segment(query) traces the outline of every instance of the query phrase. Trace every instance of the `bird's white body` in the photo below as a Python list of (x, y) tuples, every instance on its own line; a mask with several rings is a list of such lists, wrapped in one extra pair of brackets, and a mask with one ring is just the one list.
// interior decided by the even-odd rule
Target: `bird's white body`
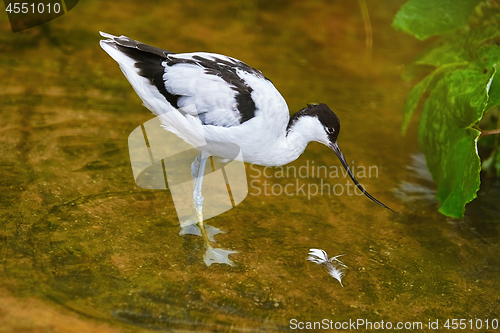
[[(286, 164), (298, 158), (303, 153), (309, 141), (318, 141), (328, 145), (329, 141), (322, 124), (314, 117), (301, 118), (288, 132), (287, 127), (290, 117), (286, 102), (274, 85), (259, 72), (236, 69), (236, 74), (247, 86), (251, 87), (251, 98), (255, 105), (255, 115), (250, 119), (240, 124), (235, 97), (236, 93), (224, 79), (216, 75), (207, 74), (205, 68), (189, 63), (178, 63), (170, 67), (166, 63), (162, 64), (164, 68), (163, 78), (166, 88), (170, 93), (181, 96), (178, 100), (178, 108), (174, 107), (147, 78), (139, 75), (136, 66), (136, 61), (105, 41), (101, 41), (101, 46), (118, 64), (145, 106), (161, 119), (162, 126), (180, 137), (188, 143), (209, 155), (230, 159), (235, 158), (234, 150), (228, 149), (226, 143), (234, 144), (239, 148), (244, 162), (268, 166), (277, 166)], [(234, 62), (238, 60), (223, 55), (201, 52), (167, 55), (168, 57), (191, 60), (197, 57), (219, 61)], [(203, 114), (205, 121), (201, 121), (199, 114)], [(101, 34), (106, 37), (118, 38), (107, 34)]]

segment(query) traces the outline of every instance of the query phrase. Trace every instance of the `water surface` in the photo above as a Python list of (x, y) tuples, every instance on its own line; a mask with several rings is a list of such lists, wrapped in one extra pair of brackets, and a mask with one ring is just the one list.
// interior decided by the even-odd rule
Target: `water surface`
[[(405, 137), (400, 136), (403, 103), (411, 85), (403, 81), (400, 74), (425, 45), (391, 29), (390, 22), (402, 1), (367, 1), (373, 32), (373, 49), (366, 48), (364, 24), (358, 2), (302, 1), (213, 1), (205, 3), (190, 0), (162, 2), (110, 1), (86, 1), (53, 22), (13, 35), (5, 15), (0, 18), (0, 166), (0, 282), (0, 321), (5, 331), (111, 331), (134, 332), (153, 330), (236, 331), (289, 331), (291, 321), (345, 321), (361, 319), (377, 322), (423, 322), (451, 319), (499, 319), (499, 183), (485, 177), (478, 200), (469, 206), (464, 219), (456, 220), (439, 215), (416, 143), (416, 122)], [(312, 102), (325, 102), (338, 114), (342, 123), (339, 145), (357, 173), (375, 166), (377, 173), (356, 175), (371, 194), (402, 214), (401, 218), (358, 195), (347, 195), (347, 179), (339, 172), (339, 177), (311, 175), (312, 166), (341, 166), (329, 148), (313, 142), (291, 167), (308, 169), (308, 177), (281, 176), (277, 170), (247, 165), (248, 178), (255, 181), (247, 198), (239, 206), (207, 222), (227, 232), (216, 236), (218, 246), (239, 251), (230, 257), (238, 266), (214, 265), (207, 268), (201, 259), (205, 248), (200, 237), (179, 235), (180, 228), (169, 190), (143, 190), (133, 182), (126, 139), (132, 130), (151, 118), (115, 63), (98, 45), (98, 30), (129, 37), (176, 52), (207, 51), (233, 56), (264, 72), (286, 98), (292, 114)], [(324, 249), (332, 256), (340, 254), (347, 268), (342, 287), (323, 268), (305, 260), (310, 248)], [(343, 185), (344, 195), (272, 194), (272, 185), (313, 188), (326, 183)]]

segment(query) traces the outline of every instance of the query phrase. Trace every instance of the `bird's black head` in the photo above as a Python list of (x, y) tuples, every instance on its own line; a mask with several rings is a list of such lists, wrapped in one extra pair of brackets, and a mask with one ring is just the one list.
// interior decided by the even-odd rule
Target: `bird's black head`
[(317, 104), (308, 104), (308, 107), (305, 109), (310, 113), (316, 115), (318, 119), (324, 127), (327, 133), (331, 143), (336, 142), (338, 136), (340, 132), (340, 121), (337, 115), (325, 104), (321, 103)]
[(340, 121), (337, 115), (325, 104), (321, 103), (317, 104), (310, 104), (305, 108), (294, 114), (290, 120), (287, 130), (294, 124), (296, 120), (300, 119), (301, 117), (308, 116), (317, 118), (324, 127), (326, 133), (327, 133), (330, 143), (336, 142), (338, 136), (340, 131)]

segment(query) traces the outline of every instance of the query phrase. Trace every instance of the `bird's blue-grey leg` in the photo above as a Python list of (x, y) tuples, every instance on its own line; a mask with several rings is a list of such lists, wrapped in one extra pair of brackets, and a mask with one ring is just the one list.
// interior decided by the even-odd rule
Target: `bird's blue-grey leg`
[(203, 213), (203, 205), (204, 199), (202, 195), (202, 187), (206, 164), (209, 155), (201, 151), (200, 153), (192, 165), (192, 172), (194, 183), (193, 200), (197, 217), (198, 225), (206, 247), (206, 252), (204, 255), (204, 260), (207, 266), (209, 266), (213, 263), (222, 263), (234, 266), (234, 263), (228, 258), (228, 254), (237, 253), (237, 251), (226, 250), (219, 248), (213, 248), (210, 243), (210, 241), (214, 241), (213, 235), (220, 233), (219, 229), (208, 226), (206, 227), (212, 228), (207, 231), (204, 224)]
[[(190, 218), (191, 223), (181, 224), (181, 228), (180, 235), (192, 235), (203, 236), (200, 227), (200, 218), (203, 222), (203, 205), (202, 186), (204, 171), (200, 173), (200, 168), (203, 163), (203, 167), (205, 168), (207, 160), (209, 156), (207, 155), (207, 159), (203, 162), (203, 153), (200, 153), (191, 165), (191, 172), (193, 180), (193, 204), (195, 211), (193, 218)], [(211, 242), (215, 242), (214, 236), (222, 232), (220, 229), (206, 224), (202, 222), (208, 238)]]
[[(191, 166), (191, 173), (193, 181), (193, 203), (195, 208), (202, 208), (203, 198), (201, 195), (201, 183), (198, 187), (199, 179), (199, 173), (200, 167), (202, 160), (202, 154), (200, 153), (193, 162)], [(193, 235), (202, 236), (199, 227), (197, 226), (198, 222), (198, 216), (189, 219), (183, 225), (181, 222), (181, 228), (180, 235), (185, 235), (189, 234)], [(201, 205), (197, 205), (195, 197), (201, 197)], [(197, 195), (196, 189), (200, 187), (200, 191)], [(194, 209), (197, 211), (199, 209)], [(198, 215), (197, 213), (194, 215)]]
[(193, 165), (192, 167), (192, 171), (198, 171), (194, 179), (194, 188), (193, 197), (195, 209), (197, 217), (197, 221), (200, 227), (201, 232), (203, 237), (205, 237), (204, 233), (203, 216), (202, 210), (203, 208), (203, 203), (204, 199), (202, 195), (202, 188), (203, 178), (205, 171), (206, 163), (209, 156), (205, 152), (200, 152), (200, 153), (193, 164), (198, 164), (197, 167), (198, 170), (193, 170)]

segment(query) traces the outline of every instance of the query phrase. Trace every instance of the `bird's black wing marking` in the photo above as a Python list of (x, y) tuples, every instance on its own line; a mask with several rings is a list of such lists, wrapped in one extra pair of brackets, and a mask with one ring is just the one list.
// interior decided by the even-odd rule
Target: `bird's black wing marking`
[[(124, 36), (120, 36), (112, 39), (117, 49), (135, 61), (135, 66), (139, 75), (149, 80), (174, 108), (179, 108), (178, 101), (183, 95), (175, 94), (168, 90), (165, 84), (164, 74), (169, 67), (179, 64), (188, 64), (203, 67), (205, 74), (218, 76), (228, 83), (230, 89), (234, 90), (236, 93), (234, 97), (237, 105), (237, 110), (232, 110), (239, 113), (238, 120), (239, 124), (244, 123), (255, 116), (256, 106), (254, 101), (251, 96), (253, 89), (236, 72), (240, 70), (253, 74), (263, 79), (267, 80), (260, 71), (255, 69), (240, 61), (232, 58), (214, 55), (207, 56), (195, 55), (188, 58), (180, 56), (177, 58), (175, 53), (141, 43)], [(231, 123), (224, 124), (215, 124), (213, 125), (233, 126)], [(200, 114), (200, 120), (206, 124), (204, 121), (204, 116)]]
[(141, 43), (124, 36), (120, 36), (113, 39), (118, 50), (125, 54), (136, 61), (135, 66), (138, 70), (139, 75), (150, 80), (151, 84), (155, 86), (158, 90), (167, 100), (170, 104), (176, 108), (178, 108), (177, 101), (181, 96), (170, 93), (166, 88), (164, 83), (163, 76), (165, 69), (162, 64), (166, 59), (167, 55), (175, 53)]
[(174, 52), (167, 51), (159, 48), (144, 44), (140, 42), (131, 39), (125, 36), (119, 36), (121, 37), (117, 37), (113, 38), (113, 42), (114, 40), (118, 45), (129, 48), (134, 49), (159, 56), (159, 57), (164, 58), (168, 55), (170, 54), (174, 54)]
[(178, 64), (189, 64), (197, 66), (200, 66), (205, 69), (205, 73), (209, 75), (215, 75), (227, 82), (232, 90), (236, 91), (235, 97), (238, 111), (240, 115), (239, 124), (249, 120), (255, 116), (256, 106), (251, 96), (253, 89), (237, 74), (237, 70), (239, 69), (265, 79), (261, 72), (236, 59), (228, 58), (227, 60), (216, 57), (208, 58), (196, 55), (191, 58), (184, 58), (172, 56), (168, 56), (166, 62), (167, 66), (174, 66)]

